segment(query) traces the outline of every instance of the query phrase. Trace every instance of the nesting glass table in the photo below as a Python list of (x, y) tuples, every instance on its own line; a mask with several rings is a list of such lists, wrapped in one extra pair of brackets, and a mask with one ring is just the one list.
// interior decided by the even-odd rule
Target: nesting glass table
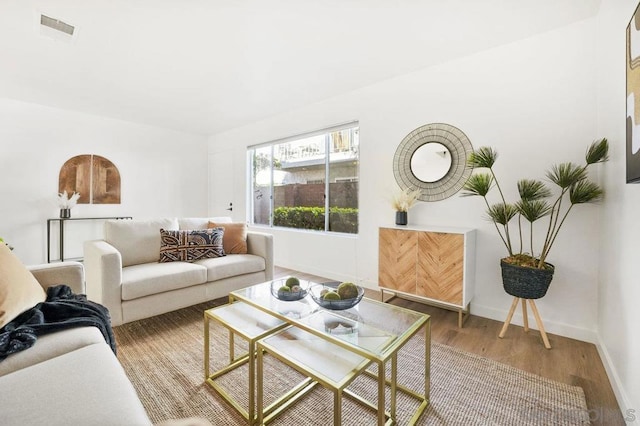
[[(281, 301), (271, 295), (271, 281), (229, 293), (230, 304), (240, 302), (271, 316), (282, 322), (270, 323), (263, 330), (272, 329), (271, 333), (255, 333), (255, 348), (258, 355), (250, 357), (257, 360), (258, 379), (257, 388), (258, 414), (250, 417), (249, 423), (265, 424), (291, 405), (314, 385), (318, 383), (333, 390), (335, 395), (334, 404), (334, 424), (340, 424), (340, 405), (343, 392), (376, 411), (378, 426), (396, 424), (397, 392), (402, 391), (417, 399), (419, 404), (409, 424), (414, 424), (429, 404), (430, 370), (430, 319), (428, 315), (365, 298), (355, 307), (347, 310), (335, 311), (322, 308), (315, 303), (309, 295), (298, 301)], [(298, 360), (289, 365), (306, 374), (309, 379), (303, 384), (280, 398), (266, 410), (268, 416), (264, 418), (261, 405), (263, 399), (261, 378), (263, 352), (285, 361), (292, 356)], [(398, 382), (398, 357), (400, 349), (419, 332), (424, 333), (424, 390), (416, 391)], [(373, 375), (377, 383), (377, 401), (369, 402), (349, 391), (345, 387), (361, 374)], [(323, 352), (341, 354), (339, 358), (352, 366), (343, 368), (343, 374), (336, 376), (336, 363), (322, 362), (309, 353), (320, 347), (326, 348)], [(390, 411), (385, 411), (385, 395), (387, 384), (390, 390)], [(206, 357), (210, 352), (205, 348)], [(368, 368), (374, 364), (377, 368)]]

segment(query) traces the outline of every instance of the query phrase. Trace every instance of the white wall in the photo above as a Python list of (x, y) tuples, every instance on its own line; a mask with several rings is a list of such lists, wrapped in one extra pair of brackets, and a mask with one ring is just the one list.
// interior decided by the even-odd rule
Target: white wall
[[(56, 201), (59, 171), (66, 160), (79, 154), (96, 154), (108, 158), (118, 167), (121, 177), (121, 205), (78, 205), (72, 211), (72, 217), (128, 215), (135, 218), (169, 216), (204, 216), (207, 210), (207, 137), (162, 129), (5, 99), (0, 100), (0, 235), (15, 247), (15, 252), (27, 265), (46, 261), (46, 219), (60, 216)], [(67, 224), (68, 243), (65, 249), (66, 256), (82, 256), (81, 240), (101, 236), (102, 225), (76, 222)]]
[[(378, 226), (393, 223), (394, 213), (388, 200), (396, 187), (391, 166), (395, 149), (407, 133), (419, 126), (433, 122), (448, 122), (464, 131), (474, 146), (493, 145), (501, 154), (496, 170), (511, 195), (516, 195), (515, 181), (520, 178), (541, 178), (552, 162), (572, 161), (581, 163), (587, 144), (601, 136), (596, 129), (595, 19), (589, 19), (558, 30), (384, 82), (210, 138), (210, 154), (233, 148), (234, 180), (245, 182), (247, 146), (359, 119), (361, 132), (360, 201), (360, 231), (357, 237), (343, 237), (274, 229), (277, 264), (337, 279), (351, 279), (371, 287), (377, 286)], [(548, 331), (594, 342), (597, 322), (597, 283), (599, 254), (598, 206), (587, 206), (575, 210), (548, 258), (557, 268), (553, 283), (546, 297), (537, 303)], [(442, 202), (420, 204), (409, 212), (409, 224), (474, 227), (478, 229), (477, 252), (476, 296), (471, 308), (473, 313), (503, 321), (512, 300), (501, 288), (499, 258), (506, 254), (492, 226), (483, 219), (482, 200), (455, 196)], [(236, 218), (244, 219), (246, 202), (244, 198), (234, 202)], [(214, 210), (209, 214), (217, 215), (225, 212)]]
[(637, 358), (640, 353), (640, 333), (638, 329), (638, 302), (640, 298), (640, 276), (638, 272), (638, 244), (640, 240), (640, 223), (637, 218), (640, 205), (640, 184), (625, 184), (625, 108), (626, 104), (625, 69), (625, 30), (637, 4), (638, 0), (603, 0), (598, 18), (598, 48), (597, 52), (598, 74), (598, 130), (611, 138), (611, 160), (605, 174), (606, 202), (602, 211), (601, 232), (601, 263), (598, 311), (598, 328), (601, 354), (623, 411), (635, 409), (635, 417), (640, 419), (640, 365)]

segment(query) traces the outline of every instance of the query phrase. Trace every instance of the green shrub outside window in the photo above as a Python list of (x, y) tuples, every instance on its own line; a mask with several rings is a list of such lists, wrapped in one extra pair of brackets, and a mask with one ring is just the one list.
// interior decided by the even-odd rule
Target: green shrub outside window
[[(325, 230), (325, 207), (278, 207), (274, 209), (273, 224), (275, 226), (314, 230)], [(329, 231), (336, 232), (352, 233), (356, 235), (358, 224), (358, 209), (352, 208), (345, 208), (333, 207), (329, 209), (330, 219), (330, 227)]]

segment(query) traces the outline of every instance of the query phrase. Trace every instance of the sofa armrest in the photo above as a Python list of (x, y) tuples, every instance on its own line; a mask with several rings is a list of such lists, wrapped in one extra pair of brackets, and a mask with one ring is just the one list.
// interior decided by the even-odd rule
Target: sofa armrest
[(265, 259), (265, 266), (266, 280), (272, 280), (274, 272), (273, 236), (270, 234), (251, 231), (247, 231), (247, 249), (248, 253), (260, 256)]
[(101, 240), (94, 240), (84, 242), (84, 262), (86, 273), (86, 292), (88, 299), (106, 306), (110, 313), (112, 325), (116, 326), (122, 324), (122, 301), (121, 297), (122, 271), (122, 258), (120, 253), (116, 248), (105, 241)]
[(70, 261), (65, 262), (34, 265), (26, 266), (45, 290), (49, 287), (62, 284), (69, 286), (75, 294), (85, 294), (86, 289), (85, 285), (84, 268), (82, 263)]

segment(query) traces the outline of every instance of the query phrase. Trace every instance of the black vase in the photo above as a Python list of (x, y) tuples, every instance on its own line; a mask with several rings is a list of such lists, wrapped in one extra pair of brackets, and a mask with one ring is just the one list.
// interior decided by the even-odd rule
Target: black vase
[(65, 219), (71, 218), (70, 217), (70, 209), (66, 208), (67, 209), (63, 208), (64, 209), (60, 209), (60, 218)]
[(396, 225), (407, 225), (408, 221), (408, 215), (406, 211), (397, 211), (396, 213), (396, 217), (395, 221)]
[(538, 299), (543, 297), (546, 293), (552, 280), (554, 272), (554, 265), (545, 262), (551, 269), (542, 268), (544, 269), (533, 268), (510, 264), (501, 259), (501, 265), (504, 290), (509, 294), (515, 297), (527, 299)]

